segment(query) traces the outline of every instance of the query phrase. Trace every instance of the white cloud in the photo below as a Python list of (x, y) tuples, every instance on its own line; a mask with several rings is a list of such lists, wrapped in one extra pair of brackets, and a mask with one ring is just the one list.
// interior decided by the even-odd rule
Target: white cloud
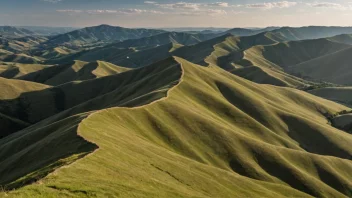
[(41, 1), (52, 3), (57, 3), (63, 1), (61, 0), (43, 0)]
[(65, 10), (56, 10), (57, 12), (64, 13), (72, 13), (70, 14), (79, 13), (96, 14), (164, 14), (164, 13), (159, 11), (153, 10), (134, 9), (128, 9), (110, 10), (74, 10), (69, 9)]
[(205, 4), (205, 6), (216, 7), (230, 7), (229, 3), (225, 2), (214, 2), (216, 3), (211, 3)]
[(158, 4), (154, 1), (144, 1), (145, 4)]
[(56, 10), (57, 12), (66, 13), (81, 13), (84, 11), (80, 10), (67, 9), (65, 10)]
[(244, 7), (251, 8), (267, 9), (280, 8), (288, 8), (290, 7), (295, 6), (299, 3), (298, 2), (286, 1), (282, 1), (280, 2), (274, 2), (264, 3), (248, 4), (244, 5)]
[(312, 7), (319, 8), (331, 8), (343, 10), (351, 10), (352, 8), (352, 6), (350, 5), (343, 5), (338, 3), (326, 2), (317, 2), (313, 3), (307, 3), (307, 5)]
[(166, 9), (170, 9), (189, 10), (198, 10), (202, 8), (209, 7), (230, 7), (229, 3), (225, 2), (206, 3), (192, 3), (186, 2), (168, 3), (158, 3), (154, 1), (146, 1), (143, 3), (147, 4), (151, 4), (156, 6), (160, 8)]

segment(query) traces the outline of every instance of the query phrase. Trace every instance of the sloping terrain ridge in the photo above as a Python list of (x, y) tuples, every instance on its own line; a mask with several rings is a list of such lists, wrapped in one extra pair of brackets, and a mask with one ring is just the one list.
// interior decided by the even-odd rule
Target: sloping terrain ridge
[[(5, 175), (0, 181), (6, 187), (16, 187), (36, 181), (30, 185), (6, 193), (8, 197), (24, 196), (29, 197), (83, 197), (87, 196), (108, 197), (291, 197), (350, 197), (352, 186), (351, 180), (352, 176), (352, 136), (329, 125), (325, 116), (348, 109), (347, 107), (325, 100), (295, 89), (256, 84), (233, 75), (217, 67), (201, 67), (179, 58), (161, 63), (165, 69), (164, 64), (180, 66), (182, 76), (176, 74), (178, 85), (174, 84), (175, 80), (164, 74), (144, 82), (168, 87), (162, 93), (163, 97), (154, 97), (146, 102), (145, 96), (125, 108), (110, 102), (111, 106), (95, 112), (79, 114), (48, 124), (57, 118), (50, 118), (19, 132), (0, 140), (0, 175)], [(143, 68), (119, 74), (121, 76), (142, 70)], [(160, 63), (145, 68), (161, 68)], [(99, 101), (109, 102), (114, 96)], [(101, 81), (109, 76), (89, 81)], [(135, 86), (134, 91), (139, 92), (140, 88)]]

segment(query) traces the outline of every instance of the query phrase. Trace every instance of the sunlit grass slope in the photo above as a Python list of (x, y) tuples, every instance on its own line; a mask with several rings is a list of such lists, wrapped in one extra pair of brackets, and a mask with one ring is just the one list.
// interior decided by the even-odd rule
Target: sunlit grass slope
[(92, 62), (74, 61), (74, 62), (62, 65), (55, 66), (51, 67), (20, 77), (19, 79), (41, 83), (51, 85), (58, 85), (73, 81), (79, 81), (97, 78), (103, 77), (105, 76), (117, 74), (129, 70), (128, 68), (125, 68), (114, 65), (113, 64), (101, 61)]
[(46, 68), (50, 66), (39, 64), (29, 64), (13, 63), (9, 62), (11, 63), (0, 63), (0, 77), (9, 78), (18, 78), (22, 76), (26, 75), (30, 73), (36, 72)]
[[(347, 197), (351, 196), (352, 178), (351, 148), (352, 136), (330, 126), (324, 115), (339, 112), (349, 108), (294, 89), (256, 84), (233, 75), (217, 67), (201, 67), (179, 58), (174, 58), (182, 65), (183, 75), (179, 84), (168, 90), (168, 97), (147, 105), (133, 108), (114, 107), (95, 112), (86, 117), (76, 126), (78, 135), (97, 146), (92, 153), (69, 165), (58, 169), (34, 184), (6, 193), (10, 197), (22, 196), (29, 197), (83, 197), (88, 196), (109, 197)], [(26, 152), (31, 154), (32, 163), (36, 163), (29, 172), (41, 173), (39, 162), (45, 159), (46, 145), (31, 152), (27, 149), (35, 149), (19, 143), (27, 133), (22, 131), (1, 141), (1, 159), (8, 159), (1, 162), (1, 174), (6, 170), (7, 180), (1, 180), (3, 184), (20, 175), (11, 167), (26, 162), (19, 155)], [(63, 144), (56, 144), (61, 152), (66, 152), (65, 159), (73, 157), (70, 153), (80, 154), (84, 153), (75, 148), (76, 142), (67, 142)], [(65, 124), (56, 123), (60, 127), (74, 122), (72, 117), (65, 120)], [(48, 129), (54, 137), (60, 138), (54, 130)], [(16, 151), (12, 151), (13, 145), (22, 145)], [(161, 78), (155, 78), (157, 83)], [(59, 156), (54, 153), (51, 157)]]
[(7, 115), (6, 112), (13, 111), (13, 105), (9, 105), (2, 101), (7, 101), (12, 100), (19, 97), (23, 94), (31, 92), (40, 91), (50, 88), (50, 86), (40, 84), (36, 83), (17, 80), (7, 79), (0, 77), (0, 102), (0, 116), (0, 138), (1, 138), (28, 126), (30, 124), (26, 122), (17, 117), (13, 117), (12, 115)]
[[(56, 121), (67, 117), (86, 112), (103, 109), (113, 106), (129, 106), (135, 103), (140, 103), (149, 101), (164, 94), (161, 92), (155, 91), (162, 88), (166, 90), (168, 87), (167, 85), (177, 82), (181, 72), (177, 63), (172, 59), (168, 59), (164, 61), (156, 63), (150, 66), (118, 74), (90, 80), (82, 81), (77, 81), (68, 83), (48, 89), (23, 93), (16, 98), (4, 100), (0, 100), (0, 112), (12, 117), (18, 118), (29, 123), (34, 124), (47, 118), (54, 116)], [(162, 80), (157, 80), (159, 78)]]
[[(77, 127), (81, 121), (96, 110), (112, 107), (120, 106), (124, 107), (137, 106), (147, 104), (166, 96), (168, 90), (179, 82), (182, 73), (180, 65), (172, 59), (166, 60), (144, 68), (131, 71), (123, 74), (87, 81), (77, 84), (72, 84), (64, 88), (71, 97), (65, 98), (72, 103), (66, 105), (67, 110), (57, 114), (14, 134), (10, 136), (0, 139), (1, 144), (0, 161), (0, 185), (6, 184), (9, 189), (27, 184), (40, 179), (58, 167), (71, 163), (81, 157), (91, 152), (98, 147), (94, 144), (88, 142), (77, 135)], [(42, 105), (42, 109), (50, 109), (49, 108)], [(79, 98), (73, 99), (78, 96), (82, 96)], [(168, 78), (163, 78), (163, 76), (168, 76)], [(48, 100), (44, 96), (43, 100)]]
[(232, 70), (232, 73), (236, 75), (257, 83), (262, 84), (267, 84), (279, 86), (296, 87), (305, 85), (306, 84), (298, 79), (296, 81), (294, 76), (289, 76), (289, 75), (279, 70), (276, 70), (262, 67), (252, 66), (248, 66), (241, 68)]
[(7, 62), (11, 62), (22, 63), (29, 64), (40, 63), (42, 62), (39, 58), (30, 56), (26, 54), (22, 53), (15, 53), (1, 49), (0, 50), (0, 61)]

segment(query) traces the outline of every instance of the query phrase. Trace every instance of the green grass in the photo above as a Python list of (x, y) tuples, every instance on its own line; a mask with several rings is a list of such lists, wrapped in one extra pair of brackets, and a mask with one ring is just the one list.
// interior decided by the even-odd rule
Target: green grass
[[(179, 83), (175, 86), (175, 80), (171, 80), (173, 86), (163, 87), (162, 97), (142, 97), (127, 107), (118, 107), (114, 103), (108, 108), (78, 117), (74, 116), (49, 125), (44, 121), (12, 136), (0, 140), (1, 151), (0, 173), (6, 173), (7, 178), (16, 178), (11, 183), (36, 175), (43, 169), (59, 159), (69, 159), (83, 152), (74, 147), (81, 144), (93, 144), (99, 147), (88, 155), (56, 170), (37, 182), (14, 191), (6, 192), (9, 197), (174, 197), (347, 197), (351, 196), (352, 165), (350, 160), (352, 153), (352, 136), (330, 126), (324, 115), (339, 112), (346, 109), (346, 107), (311, 95), (295, 89), (256, 84), (233, 75), (217, 67), (201, 67), (179, 58), (174, 58), (182, 67), (182, 76), (177, 76)], [(155, 72), (159, 76), (145, 82), (162, 85), (167, 75)], [(37, 142), (35, 147), (19, 144), (27, 138)], [(47, 159), (49, 154), (54, 160), (44, 166), (39, 163)], [(23, 163), (27, 173), (19, 177)], [(144, 69), (150, 70), (158, 68), (158, 64)], [(134, 86), (131, 90), (141, 90), (139, 86)], [(49, 131), (51, 135), (42, 136)], [(143, 71), (144, 68), (131, 72)], [(168, 70), (171, 75), (175, 70)], [(70, 143), (70, 139), (78, 140)]]
[(113, 64), (102, 61), (89, 62), (79, 61), (74, 61), (69, 63), (61, 65), (46, 68), (20, 76), (18, 79), (29, 81), (36, 82), (49, 85), (56, 86), (70, 82), (75, 81), (80, 81), (98, 78), (121, 73), (129, 70), (128, 68), (120, 67)]
[(324, 88), (320, 88), (307, 91), (312, 94), (335, 102), (340, 103), (347, 106), (351, 106), (352, 104), (352, 87), (322, 87)]
[(295, 72), (293, 73), (299, 74), (307, 78), (319, 80), (342, 85), (352, 85), (352, 81), (351, 78), (352, 74), (350, 70), (350, 55), (352, 51), (352, 47), (345, 49), (323, 56), (321, 56), (312, 60), (298, 64), (290, 68), (290, 72)]

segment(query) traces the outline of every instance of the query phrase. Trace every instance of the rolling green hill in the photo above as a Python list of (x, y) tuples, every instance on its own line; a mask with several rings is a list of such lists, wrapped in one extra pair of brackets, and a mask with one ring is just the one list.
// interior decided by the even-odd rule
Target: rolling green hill
[(327, 88), (322, 88), (310, 90), (309, 93), (310, 93), (317, 96), (343, 104), (347, 106), (352, 106), (352, 87), (325, 87)]
[(30, 73), (36, 72), (44, 69), (49, 67), (51, 66), (39, 64), (28, 64), (14, 63), (10, 63), (0, 62), (0, 77), (7, 78), (18, 78), (22, 76), (26, 75)]
[(42, 43), (46, 41), (48, 39), (45, 37), (34, 36), (30, 36), (15, 38), (10, 38), (4, 37), (0, 35), (0, 49), (1, 49), (13, 52), (14, 53), (23, 53), (28, 52), (37, 47)]
[(18, 79), (40, 83), (51, 85), (58, 85), (73, 81), (79, 81), (97, 78), (116, 74), (130, 70), (127, 68), (125, 68), (114, 65), (113, 64), (101, 61), (92, 62), (74, 61), (74, 62), (62, 65), (48, 67), (44, 69), (21, 76)]
[(172, 56), (173, 52), (184, 46), (191, 46), (214, 37), (214, 34), (193, 34), (185, 33), (172, 32), (168, 33), (159, 34), (154, 36), (137, 39), (132, 39), (97, 48), (90, 50), (75, 58), (79, 60), (86, 61), (92, 61), (101, 60), (109, 62), (126, 67), (131, 68), (136, 68), (146, 66), (158, 61), (162, 60), (168, 57)]
[(49, 86), (30, 82), (1, 78), (0, 76), (0, 99), (1, 103), (0, 108), (0, 123), (1, 129), (0, 138), (4, 137), (21, 129), (28, 127), (30, 124), (22, 120), (18, 117), (13, 117), (3, 113), (6, 112), (12, 111), (12, 105), (8, 105), (7, 101), (10, 101), (20, 97), (22, 95), (31, 92), (41, 91), (49, 88)]
[[(105, 197), (267, 197), (350, 197), (352, 186), (350, 178), (352, 178), (351, 148), (352, 136), (329, 125), (325, 115), (350, 109), (344, 106), (325, 100), (295, 89), (256, 84), (231, 74), (217, 67), (203, 67), (191, 63), (183, 59), (175, 57), (152, 65), (113, 76), (63, 85), (59, 88), (65, 92), (65, 101), (72, 102), (67, 108), (80, 109), (84, 112), (69, 109), (0, 140), (0, 175), (6, 175), (0, 179), (0, 184), (10, 188), (28, 185), (13, 191), (1, 193), (10, 197), (22, 196), (29, 197), (84, 197), (88, 196)], [(105, 93), (101, 93), (99, 98), (92, 90), (92, 85), (97, 89), (104, 89)], [(81, 97), (94, 94), (94, 99), (89, 101)], [(112, 81), (120, 78), (125, 84), (118, 88), (120, 84)], [(99, 106), (102, 110), (92, 112), (92, 105)]]
[(352, 45), (352, 34), (341, 34), (343, 35), (339, 35), (332, 37), (331, 37), (327, 39), (335, 42), (347, 44)]
[(5, 62), (23, 63), (24, 64), (34, 64), (43, 62), (39, 58), (30, 56), (26, 54), (20, 53), (19, 54), (4, 50), (0, 49), (0, 61)]
[(245, 55), (244, 58), (252, 62), (257, 65), (270, 67), (285, 68), (317, 58), (323, 56), (345, 49), (350, 48), (349, 45), (332, 42), (326, 39), (317, 39), (315, 40), (311, 40), (297, 41), (278, 43), (273, 45), (261, 46), (255, 46), (245, 51)]
[(10, 26), (0, 26), (0, 35), (3, 35), (9, 37), (18, 37), (31, 36), (36, 34), (36, 33), (27, 29), (18, 27)]
[(350, 63), (352, 48), (348, 48), (336, 52), (331, 54), (326, 54), (328, 55), (318, 57), (312, 60), (301, 63), (293, 66), (288, 70), (296, 75), (300, 75), (312, 79), (320, 80), (342, 85), (352, 85), (352, 77), (351, 79), (352, 74), (350, 68)]

